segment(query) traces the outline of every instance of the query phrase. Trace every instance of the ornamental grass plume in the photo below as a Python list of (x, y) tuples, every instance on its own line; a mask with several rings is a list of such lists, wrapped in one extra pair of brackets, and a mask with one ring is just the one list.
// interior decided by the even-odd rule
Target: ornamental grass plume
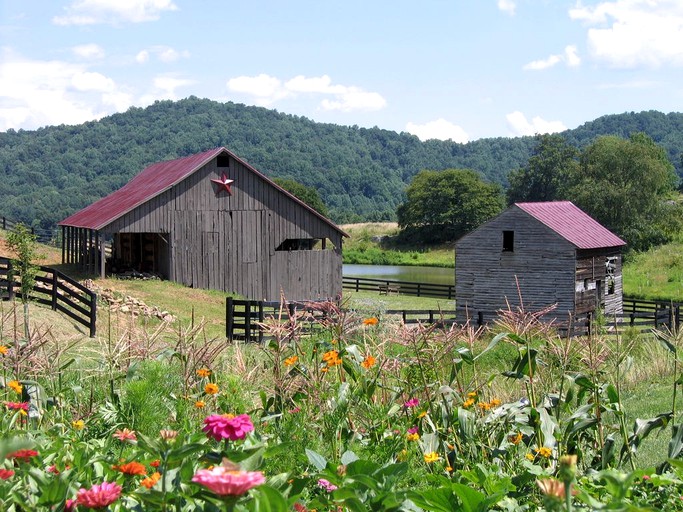
[(253, 488), (264, 483), (265, 478), (262, 472), (258, 472), (242, 471), (235, 465), (225, 460), (223, 465), (208, 469), (198, 470), (192, 479), (192, 482), (197, 483), (207, 488), (219, 496), (241, 496)]
[(227, 415), (211, 415), (205, 418), (203, 430), (209, 437), (219, 441), (226, 439), (234, 441), (244, 439), (248, 432), (254, 431), (254, 426), (248, 415), (242, 414), (237, 416)]
[(122, 491), (122, 487), (115, 483), (106, 481), (98, 485), (94, 485), (89, 489), (79, 489), (77, 494), (76, 501), (78, 505), (86, 508), (97, 509), (103, 509), (118, 500)]

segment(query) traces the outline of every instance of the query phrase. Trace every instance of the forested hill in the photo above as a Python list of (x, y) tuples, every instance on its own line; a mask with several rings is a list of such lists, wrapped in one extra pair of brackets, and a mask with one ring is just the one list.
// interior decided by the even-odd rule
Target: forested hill
[[(184, 156), (223, 145), (270, 177), (290, 178), (317, 189), (337, 222), (393, 219), (405, 187), (416, 173), (423, 169), (469, 168), (480, 172), (493, 181), (505, 184), (507, 172), (526, 164), (534, 144), (533, 137), (482, 139), (465, 144), (434, 140), (423, 142), (413, 135), (374, 128), (369, 129), (317, 123), (307, 119), (266, 109), (191, 97), (177, 102), (163, 101), (146, 108), (132, 108), (126, 112), (76, 126), (47, 127), (34, 131), (10, 131), (0, 134), (0, 195), (0, 215), (32, 224), (36, 227), (51, 228), (61, 219), (121, 186), (150, 163)], [(629, 135), (633, 131), (646, 131), (656, 142), (665, 145), (680, 173), (680, 155), (683, 151), (683, 115), (647, 112), (603, 117), (564, 134), (580, 148), (601, 134)]]

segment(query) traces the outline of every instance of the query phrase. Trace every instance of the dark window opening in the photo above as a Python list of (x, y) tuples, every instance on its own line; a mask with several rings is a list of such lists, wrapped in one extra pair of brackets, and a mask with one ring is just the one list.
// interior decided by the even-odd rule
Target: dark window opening
[(217, 167), (221, 168), (225, 168), (229, 167), (229, 165), (230, 157), (226, 155), (220, 155), (217, 157), (217, 161), (216, 163)]
[(333, 244), (327, 239), (317, 239), (312, 238), (308, 239), (287, 239), (280, 244), (276, 249), (276, 251), (295, 251), (318, 250), (327, 250), (334, 249)]
[(514, 252), (514, 231), (503, 231), (503, 252)]

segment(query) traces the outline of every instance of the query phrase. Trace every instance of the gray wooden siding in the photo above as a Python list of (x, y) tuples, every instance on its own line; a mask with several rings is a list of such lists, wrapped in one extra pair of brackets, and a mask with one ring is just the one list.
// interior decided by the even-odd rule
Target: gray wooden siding
[[(621, 257), (619, 248), (605, 248), (593, 250), (577, 250), (577, 257), (575, 290), (576, 314), (579, 315), (594, 311), (599, 307), (603, 309), (604, 314), (608, 316), (623, 313), (623, 283), (621, 269)], [(607, 258), (614, 258), (614, 293), (609, 294), (609, 279), (607, 273)]]
[[(562, 237), (518, 208), (512, 208), (459, 240), (456, 246), (456, 314), (461, 321), (469, 318), (477, 319), (478, 312), (483, 312), (486, 321), (491, 321), (496, 311), (507, 308), (508, 303), (513, 307), (518, 306), (520, 290), (524, 305), (527, 310), (537, 310), (556, 303), (558, 308), (547, 318), (556, 318), (560, 321), (565, 321), (574, 304), (575, 247)], [(503, 251), (503, 231), (514, 231), (514, 252)], [(518, 291), (515, 276), (520, 284)]]
[[(101, 230), (107, 233), (168, 233), (168, 274), (170, 279), (192, 287), (217, 289), (237, 293), (252, 299), (279, 300), (281, 288), (290, 300), (304, 300), (322, 297), (333, 297), (341, 292), (341, 233), (231, 157), (229, 168), (216, 167), (216, 158), (175, 186), (124, 215)], [(327, 238), (334, 244), (335, 250), (282, 252), (275, 249), (286, 239), (302, 239)], [(220, 179), (223, 172), (233, 181), (231, 196), (224, 191), (216, 192), (217, 187), (210, 179)]]

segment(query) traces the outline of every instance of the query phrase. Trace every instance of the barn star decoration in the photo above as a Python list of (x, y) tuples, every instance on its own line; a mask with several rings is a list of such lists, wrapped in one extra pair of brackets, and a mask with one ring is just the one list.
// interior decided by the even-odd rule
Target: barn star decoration
[(218, 184), (218, 191), (224, 190), (230, 195), (232, 195), (231, 188), (231, 184), (234, 183), (234, 180), (228, 178), (224, 171), (220, 179), (211, 179), (212, 182)]

